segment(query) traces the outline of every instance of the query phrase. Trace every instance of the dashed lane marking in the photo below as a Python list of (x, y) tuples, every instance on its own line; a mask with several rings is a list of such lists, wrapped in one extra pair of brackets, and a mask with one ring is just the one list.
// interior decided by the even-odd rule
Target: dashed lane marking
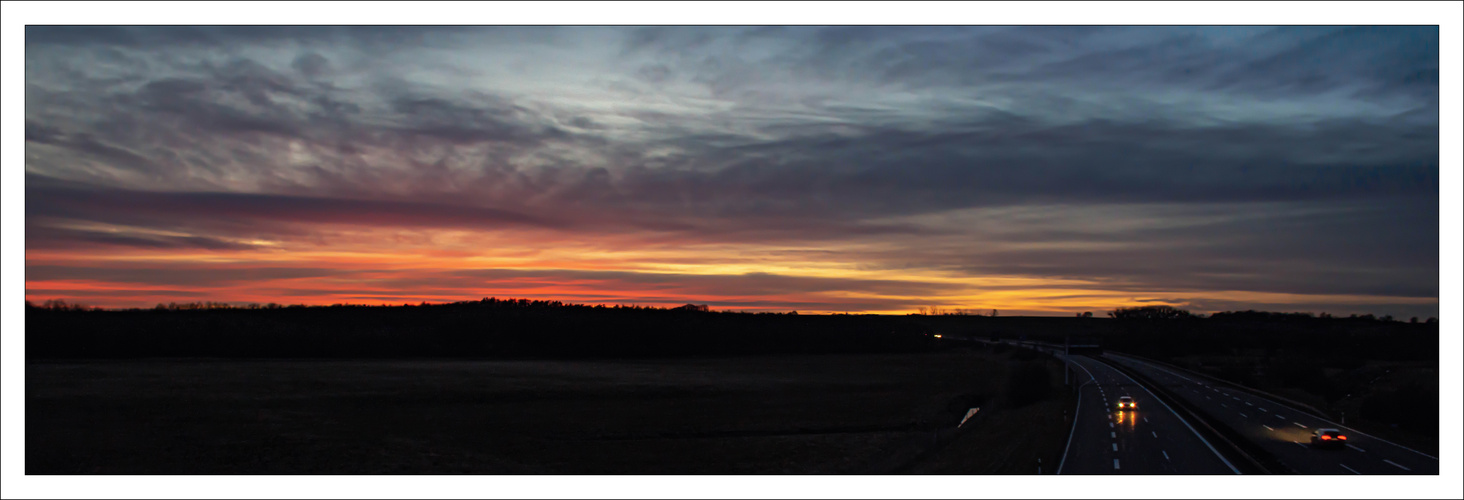
[(1274, 431), (1275, 429), (1269, 426), (1263, 424), (1263, 427), (1270, 431)]
[(1112, 449), (1113, 451), (1117, 451), (1117, 445), (1116, 443), (1112, 443)]
[(1113, 465), (1114, 469), (1120, 469), (1120, 464), (1119, 459), (1114, 459), (1114, 461)]
[(1221, 406), (1224, 407), (1228, 408), (1228, 406), (1226, 404), (1222, 403), (1221, 402)]
[(1111, 438), (1115, 438), (1116, 440), (1116, 433), (1114, 432), (1110, 432)]
[(1299, 441), (1293, 441), (1293, 443), (1304, 448), (1306, 448), (1306, 445)]
[(1110, 422), (1109, 423), (1110, 428), (1114, 428), (1115, 427), (1114, 423)]
[(1348, 444), (1347, 447), (1351, 448), (1360, 452), (1366, 452), (1365, 450), (1355, 446)]
[(1383, 462), (1387, 463), (1394, 466), (1404, 470), (1406, 471), (1410, 471), (1411, 469), (1402, 465), (1396, 463), (1386, 459), (1384, 459)]
[(1293, 422), (1293, 424), (1305, 429), (1305, 428), (1309, 428), (1308, 427), (1298, 422)]
[(1258, 407), (1258, 410), (1262, 412), (1266, 412), (1268, 411), (1264, 408), (1262, 408)]
[(1345, 465), (1346, 464), (1340, 464), (1339, 462), (1339, 466), (1355, 474), (1360, 474), (1360, 473)]
[(1285, 417), (1279, 414), (1274, 415), (1278, 418), (1280, 418), (1284, 419)]
[(1170, 459), (1166, 451), (1162, 450), (1161, 451), (1161, 452), (1167, 461), (1171, 460)]
[(1238, 412), (1240, 416), (1242, 416), (1244, 418), (1248, 418), (1248, 416), (1244, 413), (1240, 413)]
[(1244, 403), (1248, 406), (1255, 406), (1252, 403), (1247, 401), (1247, 402)]
[(1157, 433), (1155, 431), (1151, 431), (1151, 435), (1155, 438), (1157, 438)]
[(1144, 422), (1147, 423), (1149, 422), (1149, 419), (1147, 417), (1143, 417)]

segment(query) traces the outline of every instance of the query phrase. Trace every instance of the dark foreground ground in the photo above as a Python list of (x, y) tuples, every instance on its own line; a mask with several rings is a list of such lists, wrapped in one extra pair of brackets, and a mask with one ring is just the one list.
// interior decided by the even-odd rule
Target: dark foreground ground
[[(803, 355), (637, 361), (159, 360), (91, 361), (31, 361), (26, 372), (26, 474), (372, 474), (377, 473), (596, 474), (1034, 473), (1036, 458), (1058, 456), (1068, 428), (1061, 414), (1067, 398), (1055, 387), (1051, 397), (1019, 407), (1006, 401), (1007, 378), (1017, 365), (1011, 353), (949, 352), (939, 353)], [(951, 432), (970, 405), (985, 407), (960, 434)], [(1059, 385), (1061, 371), (1049, 362), (1048, 369)]]

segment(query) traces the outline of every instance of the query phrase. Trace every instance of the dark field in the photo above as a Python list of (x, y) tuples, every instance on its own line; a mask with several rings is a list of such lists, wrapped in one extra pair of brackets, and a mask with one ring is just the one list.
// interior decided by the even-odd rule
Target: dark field
[[(1014, 362), (1010, 354), (947, 351), (942, 353), (807, 355), (631, 361), (145, 360), (28, 363), (26, 374), (26, 474), (377, 474), (635, 474), (1026, 473), (1037, 456), (1056, 456), (1067, 431), (1061, 389), (1049, 398), (1017, 409), (1001, 394)], [(951, 432), (971, 401), (983, 401), (983, 412), (959, 435)], [(1035, 437), (1004, 447), (981, 446), (984, 441), (1012, 444), (1016, 434)], [(1057, 385), (1062, 372), (1050, 364)]]

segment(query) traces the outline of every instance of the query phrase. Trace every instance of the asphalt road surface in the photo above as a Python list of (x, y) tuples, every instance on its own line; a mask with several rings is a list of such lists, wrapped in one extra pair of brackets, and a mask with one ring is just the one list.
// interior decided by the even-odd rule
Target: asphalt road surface
[[(1057, 474), (1239, 474), (1238, 470), (1229, 463), (1184, 420), (1155, 396), (1126, 375), (1095, 359), (1075, 355), (1068, 358), (1076, 373), (1073, 383), (1080, 384), (1080, 400), (1068, 444)], [(1138, 406), (1137, 410), (1117, 411), (1116, 406), (1118, 398), (1124, 395), (1132, 396)]]
[[(1104, 354), (1105, 360), (1120, 363), (1143, 374), (1178, 397), (1184, 399), (1202, 411), (1236, 430), (1274, 455), (1283, 463), (1301, 474), (1439, 474), (1439, 462), (1436, 457), (1347, 428), (1339, 424), (1285, 405), (1237, 386), (1215, 382), (1211, 379), (1183, 370), (1151, 363), (1114, 353)], [(1309, 446), (1311, 433), (1318, 428), (1340, 428), (1348, 437), (1348, 446), (1341, 450), (1319, 450)], [(1115, 397), (1111, 389), (1108, 396)]]

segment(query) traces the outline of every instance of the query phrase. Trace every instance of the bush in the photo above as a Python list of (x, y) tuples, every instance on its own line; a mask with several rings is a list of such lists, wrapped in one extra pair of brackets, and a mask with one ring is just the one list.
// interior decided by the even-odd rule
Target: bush
[(1053, 390), (1049, 372), (1043, 362), (1037, 361), (1028, 361), (1015, 365), (1010, 372), (1006, 389), (1007, 400), (1015, 407), (1025, 406), (1047, 398)]
[(1417, 383), (1413, 383), (1399, 389), (1379, 392), (1364, 399), (1360, 407), (1361, 417), (1383, 423), (1396, 425), (1401, 428), (1430, 435), (1437, 435), (1439, 431), (1439, 395), (1438, 388)]

